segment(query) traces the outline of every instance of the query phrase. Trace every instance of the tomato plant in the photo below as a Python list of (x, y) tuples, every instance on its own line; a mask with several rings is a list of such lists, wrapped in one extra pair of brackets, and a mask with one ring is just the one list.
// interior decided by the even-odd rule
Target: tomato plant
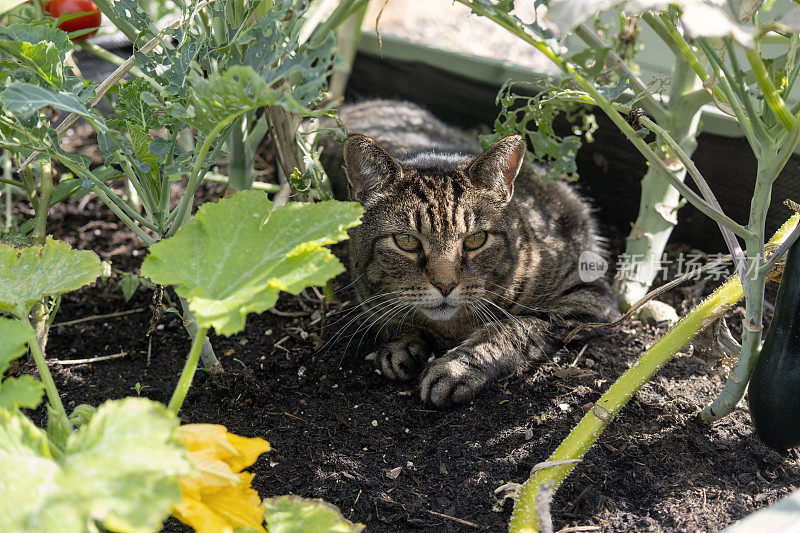
[(57, 19), (63, 17), (63, 20), (58, 24), (58, 28), (71, 34), (74, 32), (84, 32), (70, 37), (74, 40), (84, 40), (96, 33), (101, 22), (101, 13), (97, 6), (90, 0), (52, 0), (45, 3), (43, 7), (48, 13)]

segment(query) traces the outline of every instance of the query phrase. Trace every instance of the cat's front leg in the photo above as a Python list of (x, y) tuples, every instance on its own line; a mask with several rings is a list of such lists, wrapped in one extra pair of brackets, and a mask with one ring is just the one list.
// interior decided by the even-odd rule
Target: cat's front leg
[(388, 341), (376, 354), (375, 360), (377, 367), (385, 377), (397, 381), (409, 381), (417, 376), (431, 353), (428, 344), (422, 340), (418, 334), (410, 331), (403, 333), (397, 338)]
[(531, 362), (541, 359), (557, 342), (550, 332), (550, 323), (531, 317), (518, 317), (513, 321), (499, 321), (484, 325), (471, 334), (463, 343), (431, 362), (422, 374), (419, 390), (423, 401), (437, 407), (444, 407), (468, 401), (489, 383), (503, 377), (525, 370)]

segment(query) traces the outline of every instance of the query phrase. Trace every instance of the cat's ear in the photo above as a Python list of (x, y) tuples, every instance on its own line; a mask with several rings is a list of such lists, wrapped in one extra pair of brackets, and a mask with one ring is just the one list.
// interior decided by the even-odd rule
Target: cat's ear
[(471, 163), (468, 169), (469, 175), (475, 184), (497, 190), (506, 196), (506, 200), (510, 199), (513, 193), (514, 181), (520, 170), (523, 162), (526, 149), (525, 143), (521, 136), (515, 135), (500, 140), (487, 149), (484, 153)]
[(344, 145), (344, 155), (345, 169), (348, 179), (348, 184), (351, 200), (364, 201), (371, 193), (380, 188), (382, 184), (400, 179), (402, 175), (402, 166), (390, 154), (375, 141), (368, 137), (360, 134), (350, 134)]

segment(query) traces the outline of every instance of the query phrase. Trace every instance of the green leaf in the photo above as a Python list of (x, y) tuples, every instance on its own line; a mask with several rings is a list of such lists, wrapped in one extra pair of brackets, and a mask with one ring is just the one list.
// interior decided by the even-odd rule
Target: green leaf
[(26, 344), (30, 341), (34, 339), (34, 333), (30, 326), (20, 320), (0, 317), (0, 378), (8, 369), (11, 361), (21, 356), (27, 349)]
[(140, 284), (139, 277), (133, 274), (128, 273), (124, 273), (121, 277), (119, 283), (120, 289), (122, 290), (126, 303), (130, 300), (138, 288)]
[(363, 524), (354, 524), (343, 517), (337, 507), (322, 500), (302, 498), (296, 496), (289, 495), (265, 499), (262, 504), (265, 509), (265, 519), (269, 533), (303, 533), (312, 531), (316, 533), (357, 533), (364, 529)]
[(178, 478), (190, 471), (182, 446), (172, 437), (179, 421), (160, 404), (138, 397), (104, 403), (88, 423), (69, 435), (62, 453), (54, 457), (43, 432), (20, 414), (11, 414), (0, 409), (0, 484), (4, 489), (4, 497), (0, 502), (0, 530), (24, 533), (78, 532), (96, 530), (96, 523), (110, 531), (147, 532), (157, 531), (173, 505), (181, 500)]
[[(25, 375), (18, 377), (8, 377), (0, 382), (0, 408), (10, 411), (14, 411), (19, 408), (36, 408), (41, 402), (44, 389), (43, 384), (29, 375)], [(10, 366), (10, 362), (24, 354), (27, 350), (26, 343), (31, 342), (36, 342), (34, 333), (31, 326), (17, 319), (0, 318), (0, 380)]]
[(77, 95), (63, 91), (55, 92), (43, 87), (21, 82), (12, 82), (0, 95), (4, 110), (13, 114), (23, 121), (28, 119), (43, 107), (51, 106), (66, 112), (75, 113), (88, 119), (96, 131), (108, 131), (103, 118), (88, 109)]
[(29, 375), (23, 375), (19, 377), (9, 377), (3, 380), (0, 386), (0, 408), (12, 411), (20, 408), (36, 409), (42, 401), (44, 390), (44, 384)]
[(20, 318), (26, 317), (33, 304), (47, 296), (53, 296), (77, 289), (91, 282), (99, 275), (101, 270), (99, 257), (91, 251), (79, 251), (71, 249), (68, 244), (48, 237), (45, 246), (34, 246), (18, 249), (0, 242), (0, 310), (13, 314)]
[(28, 0), (0, 0), (0, 14), (5, 13), (18, 6), (26, 2)]
[(314, 204), (294, 203), (273, 210), (265, 192), (252, 190), (240, 192), (215, 204), (207, 203), (199, 208), (195, 218), (190, 221), (171, 238), (152, 245), (142, 267), (142, 274), (158, 284), (173, 284), (180, 296), (187, 298), (200, 327), (213, 327), (218, 334), (229, 336), (243, 329), (248, 312), (263, 312), (274, 304), (280, 290), (296, 294), (309, 285), (321, 285), (345, 269), (324, 246), (347, 238), (346, 229), (357, 224), (363, 209), (357, 203), (329, 201)]
[(249, 110), (271, 105), (280, 105), (291, 111), (301, 114), (311, 114), (310, 110), (301, 105), (291, 94), (277, 89), (272, 89), (251, 67), (238, 65), (232, 67), (226, 72), (205, 78), (194, 72), (189, 74), (194, 97), (186, 107), (176, 104), (173, 108), (174, 115), (184, 120), (205, 134), (209, 134), (218, 124), (229, 121)]
[(7, 54), (20, 62), (47, 83), (57, 88), (61, 88), (64, 80), (63, 66), (68, 52), (73, 49), (66, 32), (53, 28), (20, 24), (15, 24), (7, 27), (0, 26), (0, 52)]
[(52, 206), (68, 198), (78, 191), (81, 187), (82, 180), (77, 178), (67, 178), (60, 181), (53, 192), (50, 204)]

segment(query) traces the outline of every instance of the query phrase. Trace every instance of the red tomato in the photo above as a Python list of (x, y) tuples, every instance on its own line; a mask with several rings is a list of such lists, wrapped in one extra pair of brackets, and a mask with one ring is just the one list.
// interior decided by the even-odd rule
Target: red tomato
[(54, 17), (57, 18), (62, 15), (77, 13), (86, 13), (88, 14), (67, 20), (59, 24), (59, 28), (64, 31), (69, 33), (86, 29), (94, 28), (95, 30), (74, 38), (77, 40), (83, 40), (95, 34), (101, 22), (101, 13), (96, 5), (90, 0), (52, 0), (44, 4), (44, 9)]

